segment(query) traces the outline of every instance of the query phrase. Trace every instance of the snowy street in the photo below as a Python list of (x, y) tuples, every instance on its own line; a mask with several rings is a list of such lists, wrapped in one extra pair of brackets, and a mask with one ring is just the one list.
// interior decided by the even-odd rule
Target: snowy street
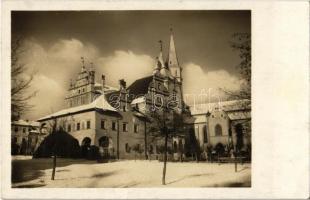
[(95, 161), (67, 159), (58, 158), (56, 172), (55, 180), (51, 181), (52, 165), (52, 159), (33, 159), (29, 158), (15, 157), (12, 161), (12, 171), (14, 175), (12, 179), (12, 187), (84, 187), (88, 188), (93, 187), (97, 188), (104, 187), (115, 187), (119, 188), (128, 187), (251, 187), (251, 164), (247, 163), (242, 165), (238, 163), (238, 168), (236, 173), (233, 163), (223, 164), (202, 162), (198, 163), (194, 162), (186, 162), (182, 163), (178, 162), (167, 162), (166, 185), (161, 185), (161, 179), (162, 175), (163, 163), (157, 161), (135, 160), (127, 160), (108, 163), (98, 163)]

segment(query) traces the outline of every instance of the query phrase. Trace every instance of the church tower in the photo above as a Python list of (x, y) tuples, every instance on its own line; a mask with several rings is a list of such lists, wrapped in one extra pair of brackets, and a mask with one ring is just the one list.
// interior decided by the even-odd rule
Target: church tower
[(170, 29), (171, 33), (170, 37), (169, 50), (167, 59), (167, 63), (173, 77), (174, 77), (180, 82), (182, 81), (182, 77), (181, 74), (182, 70), (179, 64), (177, 57), (176, 50), (175, 46), (173, 32), (171, 27)]
[(94, 87), (95, 81), (95, 71), (92, 65), (90, 70), (85, 68), (84, 59), (82, 56), (82, 65), (81, 70), (78, 75), (75, 81), (71, 81), (67, 96), (66, 95), (67, 106), (70, 107), (80, 106), (82, 105), (91, 103), (94, 100), (95, 96), (95, 91)]

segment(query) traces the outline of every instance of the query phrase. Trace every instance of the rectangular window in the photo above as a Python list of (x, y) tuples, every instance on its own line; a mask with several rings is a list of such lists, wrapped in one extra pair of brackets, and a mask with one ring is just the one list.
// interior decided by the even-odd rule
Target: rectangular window
[(116, 130), (116, 122), (112, 122), (112, 130)]
[(80, 123), (77, 123), (76, 128), (77, 131), (81, 130), (80, 129)]
[(105, 120), (101, 120), (101, 129), (106, 129), (105, 124)]
[(81, 129), (84, 130), (85, 128), (85, 122), (83, 120), (81, 124)]
[(71, 132), (71, 125), (69, 124), (67, 128), (67, 131), (70, 132)]
[(18, 132), (18, 128), (19, 127), (15, 126), (15, 132)]
[(90, 121), (91, 120), (87, 121), (87, 129), (90, 129)]
[(127, 123), (123, 123), (123, 132), (127, 132), (128, 131), (127, 127)]
[(134, 133), (138, 133), (139, 129), (139, 125), (138, 124), (134, 124)]
[(23, 133), (25, 133), (26, 132), (26, 128), (23, 128)]

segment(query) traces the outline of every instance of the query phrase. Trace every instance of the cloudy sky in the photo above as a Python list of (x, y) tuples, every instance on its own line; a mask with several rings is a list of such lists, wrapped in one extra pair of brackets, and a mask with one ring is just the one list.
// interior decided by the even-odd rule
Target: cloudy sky
[(64, 98), (71, 79), (75, 78), (81, 66), (80, 57), (84, 57), (87, 63), (93, 62), (97, 72), (98, 82), (101, 73), (105, 73), (107, 84), (117, 87), (119, 79), (124, 78), (128, 85), (136, 79), (150, 75), (154, 67), (154, 61), (159, 51), (159, 40), (163, 41), (164, 53), (166, 57), (170, 32), (169, 27), (173, 28), (174, 35), (179, 61), (183, 68), (184, 86), (184, 94), (198, 94), (211, 88), (226, 88), (235, 90), (239, 88), (240, 81), (236, 66), (240, 61), (237, 52), (232, 50), (229, 44), (233, 33), (244, 32), (251, 32), (251, 17), (250, 11), (94, 11), (88, 12), (84, 11), (62, 12), (14, 11), (12, 15), (12, 40), (17, 36), (22, 36), (25, 40), (24, 46), (26, 50), (20, 57), (20, 61), (26, 64), (29, 73), (36, 72), (31, 88), (38, 91), (37, 95), (31, 101), (35, 106), (32, 112), (24, 118), (35, 119), (65, 107)]

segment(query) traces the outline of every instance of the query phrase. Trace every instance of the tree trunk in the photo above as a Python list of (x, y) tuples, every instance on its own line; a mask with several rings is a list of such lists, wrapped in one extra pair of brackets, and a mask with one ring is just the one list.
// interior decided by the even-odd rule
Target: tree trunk
[(56, 166), (56, 154), (54, 154), (53, 159), (53, 168), (51, 180), (54, 180), (55, 176)]
[(117, 120), (117, 158), (119, 161), (119, 120)]
[(163, 130), (165, 131), (165, 141), (164, 156), (164, 165), (163, 170), (162, 181), (162, 185), (165, 185), (166, 183), (165, 181), (166, 173), (167, 157), (167, 149), (168, 135), (167, 130)]
[(144, 138), (145, 142), (144, 140), (145, 144), (145, 159), (147, 160), (148, 159), (147, 150), (148, 149), (147, 146), (147, 131), (146, 127), (147, 129), (146, 125), (146, 121), (144, 121), (144, 127), (145, 125), (144, 134)]

